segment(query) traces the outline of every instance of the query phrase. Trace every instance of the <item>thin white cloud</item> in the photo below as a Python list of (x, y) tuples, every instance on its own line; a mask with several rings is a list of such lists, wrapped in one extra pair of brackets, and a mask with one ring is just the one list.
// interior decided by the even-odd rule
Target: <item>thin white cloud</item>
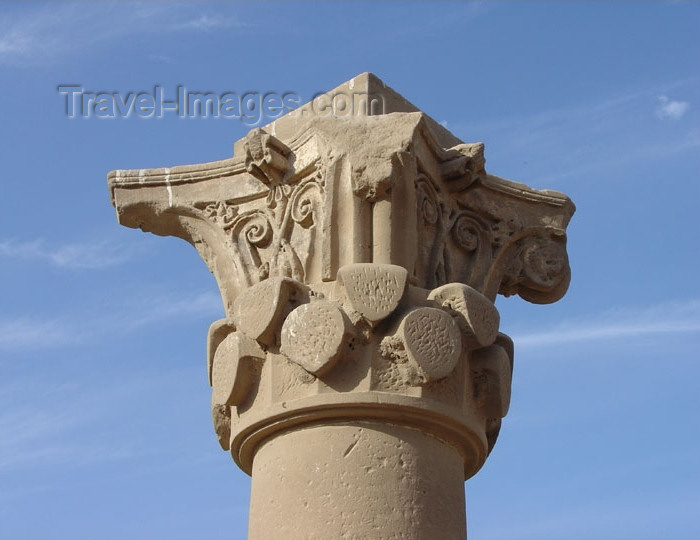
[[(544, 110), (538, 113), (504, 117), (468, 124), (450, 121), (454, 131), (465, 140), (474, 140), (474, 133), (486, 141), (491, 162), (510, 162), (520, 173), (531, 173), (528, 182), (538, 187), (556, 188), (563, 187), (571, 177), (587, 176), (589, 182), (593, 173), (605, 171), (605, 177), (614, 169), (618, 170), (636, 162), (645, 163), (650, 159), (664, 160), (695, 151), (700, 145), (699, 133), (680, 124), (668, 123), (662, 129), (648, 112), (650, 105), (660, 95), (666, 96), (672, 92), (692, 92), (697, 84), (697, 77), (666, 84), (624, 92), (596, 101), (583, 102)], [(673, 119), (687, 113), (690, 106), (687, 102), (669, 100), (661, 104), (666, 106), (665, 118)], [(507, 176), (512, 173), (506, 171), (500, 173)]]
[(526, 347), (537, 347), (597, 340), (612, 340), (628, 337), (657, 334), (671, 334), (689, 332), (700, 332), (700, 300), (693, 300), (686, 302), (665, 303), (641, 309), (613, 309), (592, 318), (575, 320), (564, 322), (547, 332), (514, 334), (512, 338), (519, 348)]
[(218, 293), (205, 292), (191, 295), (178, 294), (158, 296), (140, 296), (137, 304), (116, 306), (106, 314), (100, 309), (97, 316), (89, 310), (78, 313), (71, 313), (47, 318), (26, 316), (0, 319), (0, 350), (34, 350), (55, 348), (93, 342), (102, 337), (116, 333), (129, 333), (151, 325), (162, 324), (167, 321), (180, 321), (197, 317), (205, 317), (212, 320), (223, 315), (222, 303)]
[[(612, 486), (606, 485), (599, 497), (589, 497), (587, 501), (578, 501), (574, 504), (563, 502), (556, 513), (539, 514), (547, 506), (534, 500), (521, 506), (528, 511), (515, 515), (511, 515), (509, 520), (489, 524), (487, 537), (491, 540), (538, 540), (545, 538), (681, 538), (668, 531), (674, 531), (673, 523), (686, 520), (700, 504), (700, 499), (695, 492), (669, 492), (662, 498), (650, 497), (651, 491), (635, 493), (632, 488), (619, 488), (611, 492)], [(667, 464), (660, 460), (655, 466), (662, 467)], [(619, 535), (609, 532), (624, 530), (624, 534)], [(652, 536), (654, 532), (659, 534)]]
[(248, 26), (232, 18), (220, 17), (214, 17), (204, 14), (203, 14), (198, 17), (179, 23), (174, 26), (175, 29), (188, 30), (203, 31), (210, 32), (214, 30), (221, 29), (241, 28), (246, 26)]
[(172, 58), (166, 55), (156, 54), (150, 54), (148, 58), (152, 61), (155, 62), (163, 63), (168, 64), (174, 64), (174, 62)]
[(0, 257), (24, 260), (43, 260), (58, 268), (74, 270), (99, 269), (117, 265), (126, 261), (131, 253), (127, 248), (120, 244), (107, 241), (101, 241), (93, 243), (74, 243), (57, 246), (48, 246), (45, 241), (38, 239), (30, 241), (21, 242), (13, 240), (7, 240), (0, 242)]
[[(133, 395), (142, 394), (149, 385), (148, 379), (135, 378), (125, 381), (112, 381), (108, 384), (91, 385), (72, 383), (57, 383), (52, 380), (37, 381), (34, 377), (30, 382), (18, 380), (2, 385), (0, 391), (0, 473), (5, 470), (15, 470), (19, 467), (28, 467), (52, 465), (63, 463), (81, 466), (91, 462), (124, 459), (132, 456), (132, 451), (126, 444), (111, 440), (103, 442), (96, 440), (105, 433), (101, 432), (106, 415), (113, 414), (113, 410), (96, 404), (128, 402)], [(81, 436), (87, 431), (91, 431), (92, 437)], [(28, 387), (32, 389), (31, 393), (26, 392)]]
[(689, 102), (672, 100), (665, 95), (662, 95), (658, 98), (660, 103), (656, 110), (657, 116), (662, 119), (666, 119), (677, 120), (684, 116), (690, 107)]
[(78, 2), (66, 3), (50, 2), (43, 4), (16, 4), (14, 9), (6, 9), (0, 21), (0, 64), (46, 64), (75, 51), (88, 51), (98, 44), (118, 41), (132, 35), (166, 33), (189, 31), (210, 32), (217, 30), (240, 28), (249, 26), (228, 15), (215, 16), (201, 13), (201, 7), (191, 4), (143, 4), (115, 2), (100, 2), (96, 3)]
[(74, 344), (83, 339), (84, 328), (69, 324), (60, 319), (43, 319), (26, 316), (7, 320), (0, 320), (0, 350), (22, 349), (26, 348), (35, 349), (56, 347)]

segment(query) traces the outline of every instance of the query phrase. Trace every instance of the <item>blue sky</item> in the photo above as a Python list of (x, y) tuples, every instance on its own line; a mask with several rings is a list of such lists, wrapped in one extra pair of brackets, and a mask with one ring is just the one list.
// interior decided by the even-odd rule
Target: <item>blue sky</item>
[(57, 85), (78, 84), (90, 91), (141, 92), (159, 85), (171, 95), (177, 86), (212, 92), (295, 92), (304, 99), (369, 70), (466, 141), (485, 141), (488, 172), (537, 187), (565, 191), (579, 207), (568, 231), (573, 280), (568, 295), (556, 305), (536, 306), (519, 299), (498, 299), (503, 331), (514, 336), (516, 351), (512, 406), (495, 449), (481, 472), (466, 484), (470, 540), (700, 539), (700, 364), (700, 294), (697, 289), (700, 140), (700, 4), (695, 2), (273, 3), (75, 3), (3, 2), (0, 6), (0, 352), (0, 539), (245, 539), (249, 480), (218, 447), (210, 422), (204, 348), (208, 325), (224, 313), (214, 280), (192, 247), (175, 238), (160, 238), (118, 226), (106, 186), (106, 173), (115, 168), (157, 167), (224, 159), (249, 128), (236, 119), (68, 118)]

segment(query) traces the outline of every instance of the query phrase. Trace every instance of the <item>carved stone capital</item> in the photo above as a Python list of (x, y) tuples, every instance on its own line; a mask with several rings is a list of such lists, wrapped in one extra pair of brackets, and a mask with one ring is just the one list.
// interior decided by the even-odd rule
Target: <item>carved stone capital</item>
[[(270, 460), (283, 459), (271, 442), (282, 434), (321, 426), (386, 426), (418, 431), (458, 452), (465, 478), (472, 476), (483, 464), (498, 435), (501, 419), (508, 412), (513, 361), (513, 343), (498, 331), (500, 317), (493, 303), (497, 294), (518, 295), (534, 303), (555, 302), (566, 292), (570, 279), (565, 230), (575, 206), (563, 193), (536, 190), (486, 173), (483, 143), (463, 143), (385, 86), (393, 113), (342, 118), (304, 117), (302, 113), (255, 130), (235, 145), (235, 156), (223, 161), (161, 169), (112, 171), (108, 183), (120, 223), (162, 235), (175, 235), (193, 244), (214, 274), (223, 298), (226, 317), (211, 326), (208, 342), (208, 375), (213, 388), (212, 414), (218, 440), (245, 472), (252, 473), (254, 457), (265, 446)], [(377, 92), (376, 78), (361, 79)], [(274, 534), (262, 524), (260, 539)], [(352, 80), (340, 89), (353, 88)]]
[(121, 223), (155, 233), (177, 235), (195, 245), (217, 279), (228, 313), (232, 311), (234, 299), (247, 288), (272, 276), (287, 277), (305, 284), (335, 281), (340, 267), (356, 263), (392, 264), (405, 268), (410, 284), (430, 289), (449, 283), (466, 283), (493, 301), (497, 293), (517, 294), (534, 303), (554, 302), (566, 292), (569, 281), (565, 228), (575, 208), (566, 196), (552, 191), (538, 191), (485, 173), (482, 145), (459, 145), (447, 149), (440, 146), (422, 112), (342, 120), (317, 118), (302, 125), (295, 137), (283, 142), (258, 128), (244, 140), (245, 155), (220, 162), (164, 169), (115, 171), (108, 176), (112, 197)]

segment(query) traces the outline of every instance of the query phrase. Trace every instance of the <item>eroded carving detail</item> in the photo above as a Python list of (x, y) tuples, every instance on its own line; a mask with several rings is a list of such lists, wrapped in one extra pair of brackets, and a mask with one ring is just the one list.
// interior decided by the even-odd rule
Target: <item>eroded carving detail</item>
[(257, 377), (259, 365), (266, 355), (255, 341), (239, 332), (230, 333), (219, 345), (214, 355), (212, 370), (213, 401), (217, 404), (226, 405), (238, 405), (244, 402), (255, 383)]
[[(367, 73), (343, 85), (345, 91), (388, 92), (389, 115), (339, 117), (296, 114), (286, 116), (236, 142), (232, 159), (203, 164), (160, 169), (112, 172), (108, 181), (120, 223), (157, 234), (179, 236), (194, 245), (217, 279), (226, 316), (210, 326), (206, 370), (212, 387), (212, 421), (219, 442), (245, 471), (260, 479), (251, 502), (259, 508), (250, 521), (250, 538), (302, 537), (293, 517), (319, 514), (316, 522), (355, 539), (379, 536), (464, 538), (461, 469), (467, 479), (481, 467), (494, 444), (509, 406), (513, 359), (512, 342), (498, 331), (499, 315), (493, 304), (497, 294), (517, 294), (535, 303), (555, 302), (565, 293), (569, 280), (565, 230), (575, 207), (564, 194), (536, 190), (486, 173), (483, 143), (464, 143)], [(366, 498), (358, 513), (324, 499), (339, 485), (337, 472), (350, 463), (362, 474), (341, 474), (340, 479), (359, 500), (366, 492), (361, 479), (381, 459), (382, 478), (392, 478), (385, 491), (391, 504), (376, 510), (377, 496)], [(309, 463), (315, 468), (313, 482), (286, 482), (287, 478), (308, 478)], [(407, 510), (389, 525), (385, 517), (398, 508)], [(279, 517), (281, 528), (268, 528), (270, 512)]]
[[(247, 135), (244, 145), (246, 157), (245, 163), (247, 171), (267, 185), (275, 187), (281, 186), (281, 181), (288, 171), (289, 165), (288, 159), (291, 153), (290, 149), (278, 139), (259, 128), (255, 128)], [(276, 199), (273, 195), (272, 200)]]
[(403, 267), (392, 265), (371, 264), (367, 263), (344, 266), (338, 273), (338, 281), (343, 284), (348, 299), (353, 308), (372, 324), (376, 323), (385, 318), (395, 310), (403, 296), (407, 282), (407, 271)]
[(174, 234), (194, 244), (219, 282), (227, 316), (211, 326), (208, 343), (208, 375), (213, 388), (212, 416), (219, 441), (248, 472), (258, 444), (281, 430), (322, 419), (384, 418), (434, 433), (465, 453), (465, 475), (474, 474), (492, 447), (508, 407), (513, 355), (504, 338), (498, 335), (499, 315), (493, 304), (496, 294), (517, 294), (537, 304), (555, 301), (565, 293), (569, 279), (565, 230), (574, 206), (563, 194), (536, 190), (486, 174), (483, 143), (465, 144), (443, 133), (419, 111), (365, 118), (314, 118), (293, 132), (255, 129), (239, 144), (234, 158), (210, 164), (149, 171), (119, 171), (110, 178), (113, 200), (123, 224), (162, 234)]
[(414, 365), (419, 376), (419, 384), (443, 378), (451, 373), (460, 357), (462, 346), (459, 328), (450, 315), (442, 310), (431, 308), (418, 308), (408, 313), (401, 321), (398, 331), (409, 360)]
[(466, 347), (471, 350), (490, 345), (496, 338), (500, 321), (500, 317), (493, 303), (476, 290), (461, 283), (451, 283), (430, 291), (428, 298), (454, 314), (462, 330), (463, 339)]
[[(287, 406), (322, 394), (356, 392), (362, 389), (410, 397), (436, 399), (453, 408), (458, 416), (465, 410), (481, 411), (484, 437), (495, 442), (494, 420), (505, 415), (509, 398), (511, 359), (502, 344), (495, 344), (499, 315), (490, 301), (479, 292), (463, 284), (452, 283), (430, 291), (407, 284), (405, 269), (390, 265), (356, 264), (340, 268), (338, 281), (310, 287), (289, 278), (269, 278), (247, 289), (235, 302), (233, 321), (226, 319), (213, 325), (211, 343), (215, 346), (212, 378), (214, 383), (213, 412), (215, 429), (221, 442), (230, 429), (232, 442), (237, 436), (237, 428), (230, 428), (233, 415), (243, 421), (261, 407)], [(249, 378), (257, 372), (262, 384), (256, 387)], [(360, 316), (352, 320), (353, 312)]]
[(319, 375), (333, 367), (345, 351), (344, 344), (348, 330), (345, 317), (339, 307), (330, 301), (318, 301), (300, 306), (290, 313), (283, 325), (281, 331), (281, 352), (294, 362), (315, 375)]

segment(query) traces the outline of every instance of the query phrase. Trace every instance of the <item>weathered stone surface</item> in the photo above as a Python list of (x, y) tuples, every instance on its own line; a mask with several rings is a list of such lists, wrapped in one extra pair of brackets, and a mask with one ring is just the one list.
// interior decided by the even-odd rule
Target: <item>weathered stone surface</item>
[(272, 438), (260, 448), (254, 461), (251, 507), (266, 507), (267, 512), (253, 513), (249, 525), (249, 538), (297, 540), (371, 540), (395, 539), (416, 540), (464, 540), (466, 536), (464, 485), (452, 479), (461, 477), (463, 464), (461, 455), (456, 449), (420, 431), (382, 422), (354, 422), (349, 425), (333, 425), (295, 430), (284, 437)]
[(482, 408), (487, 418), (498, 419), (505, 417), (509, 409), (511, 392), (512, 360), (505, 349), (501, 345), (496, 344), (476, 350), (472, 354), (470, 362), (474, 380), (474, 395), (478, 406)]
[(408, 274), (405, 268), (399, 266), (382, 264), (359, 263), (345, 266), (338, 271), (338, 281), (344, 286), (346, 294), (352, 306), (356, 310), (369, 322), (376, 323), (390, 315), (397, 307), (403, 296), (406, 287)]
[(499, 313), (492, 302), (483, 295), (468, 285), (460, 283), (451, 283), (439, 287), (431, 292), (428, 298), (435, 301), (444, 308), (451, 310), (461, 315), (461, 325), (463, 332), (462, 336), (468, 349), (474, 349), (492, 344), (496, 338), (500, 321)]
[(285, 314), (285, 310), (295, 287), (292, 281), (288, 278), (272, 277), (252, 286), (241, 293), (233, 303), (233, 319), (237, 327), (248, 336), (261, 343), (272, 346), (278, 339), (276, 333)]
[(230, 406), (212, 403), (212, 419), (213, 425), (219, 444), (223, 450), (230, 450), (231, 424), (231, 408)]
[(208, 332), (207, 345), (207, 370), (209, 385), (212, 386), (212, 369), (215, 353), (218, 347), (228, 334), (236, 330), (235, 325), (231, 319), (226, 318), (215, 321), (211, 324)]
[(217, 348), (214, 357), (212, 371), (213, 401), (217, 404), (226, 405), (238, 405), (244, 401), (255, 384), (258, 372), (258, 364), (265, 358), (265, 354), (259, 346), (250, 338), (239, 332), (235, 332), (228, 335)]
[(451, 373), (460, 357), (462, 346), (459, 327), (448, 313), (434, 308), (418, 308), (408, 313), (401, 322), (398, 332), (410, 362), (416, 366), (422, 382), (432, 381), (445, 377)]
[[(363, 74), (235, 143), (233, 157), (217, 162), (149, 170), (115, 171), (108, 176), (112, 200), (121, 224), (162, 235), (179, 236), (194, 245), (216, 278), (227, 315), (209, 330), (207, 363), (212, 392), (212, 419), (220, 444), (253, 479), (249, 540), (331, 538), (464, 539), (463, 481), (477, 472), (493, 447), (509, 405), (513, 358), (512, 341), (498, 332), (499, 315), (493, 304), (497, 294), (517, 294), (533, 303), (553, 303), (565, 293), (570, 279), (565, 230), (575, 208), (563, 193), (536, 190), (486, 173), (483, 143), (463, 143), (370, 74)], [(338, 105), (347, 93), (361, 114), (314, 116), (319, 101)], [(377, 111), (372, 103), (379, 93), (385, 108)]]
[[(565, 293), (569, 279), (565, 228), (575, 208), (566, 196), (552, 191), (539, 191), (485, 173), (482, 146), (460, 144), (451, 148), (442, 147), (423, 114), (415, 112), (362, 118), (309, 118), (295, 136), (284, 141), (258, 129), (239, 155), (227, 160), (200, 165), (148, 170), (116, 171), (109, 176), (112, 196), (121, 223), (163, 235), (172, 234), (190, 241), (199, 251), (219, 283), (228, 315), (233, 316), (235, 299), (248, 288), (271, 277), (287, 277), (308, 285), (337, 280), (339, 268), (358, 263), (388, 264), (405, 268), (411, 284), (431, 290), (448, 283), (466, 283), (493, 302), (497, 293), (518, 294), (536, 303), (554, 302)], [(276, 173), (261, 174), (266, 153), (274, 157), (283, 146), (289, 149), (288, 159), (274, 161)], [(253, 138), (257, 157), (250, 155)]]
[(281, 345), (280, 351), (293, 361), (311, 373), (318, 375), (330, 369), (340, 358), (344, 350), (345, 339), (348, 332), (345, 317), (336, 304), (326, 301), (319, 301), (300, 306), (290, 313), (282, 326)]

